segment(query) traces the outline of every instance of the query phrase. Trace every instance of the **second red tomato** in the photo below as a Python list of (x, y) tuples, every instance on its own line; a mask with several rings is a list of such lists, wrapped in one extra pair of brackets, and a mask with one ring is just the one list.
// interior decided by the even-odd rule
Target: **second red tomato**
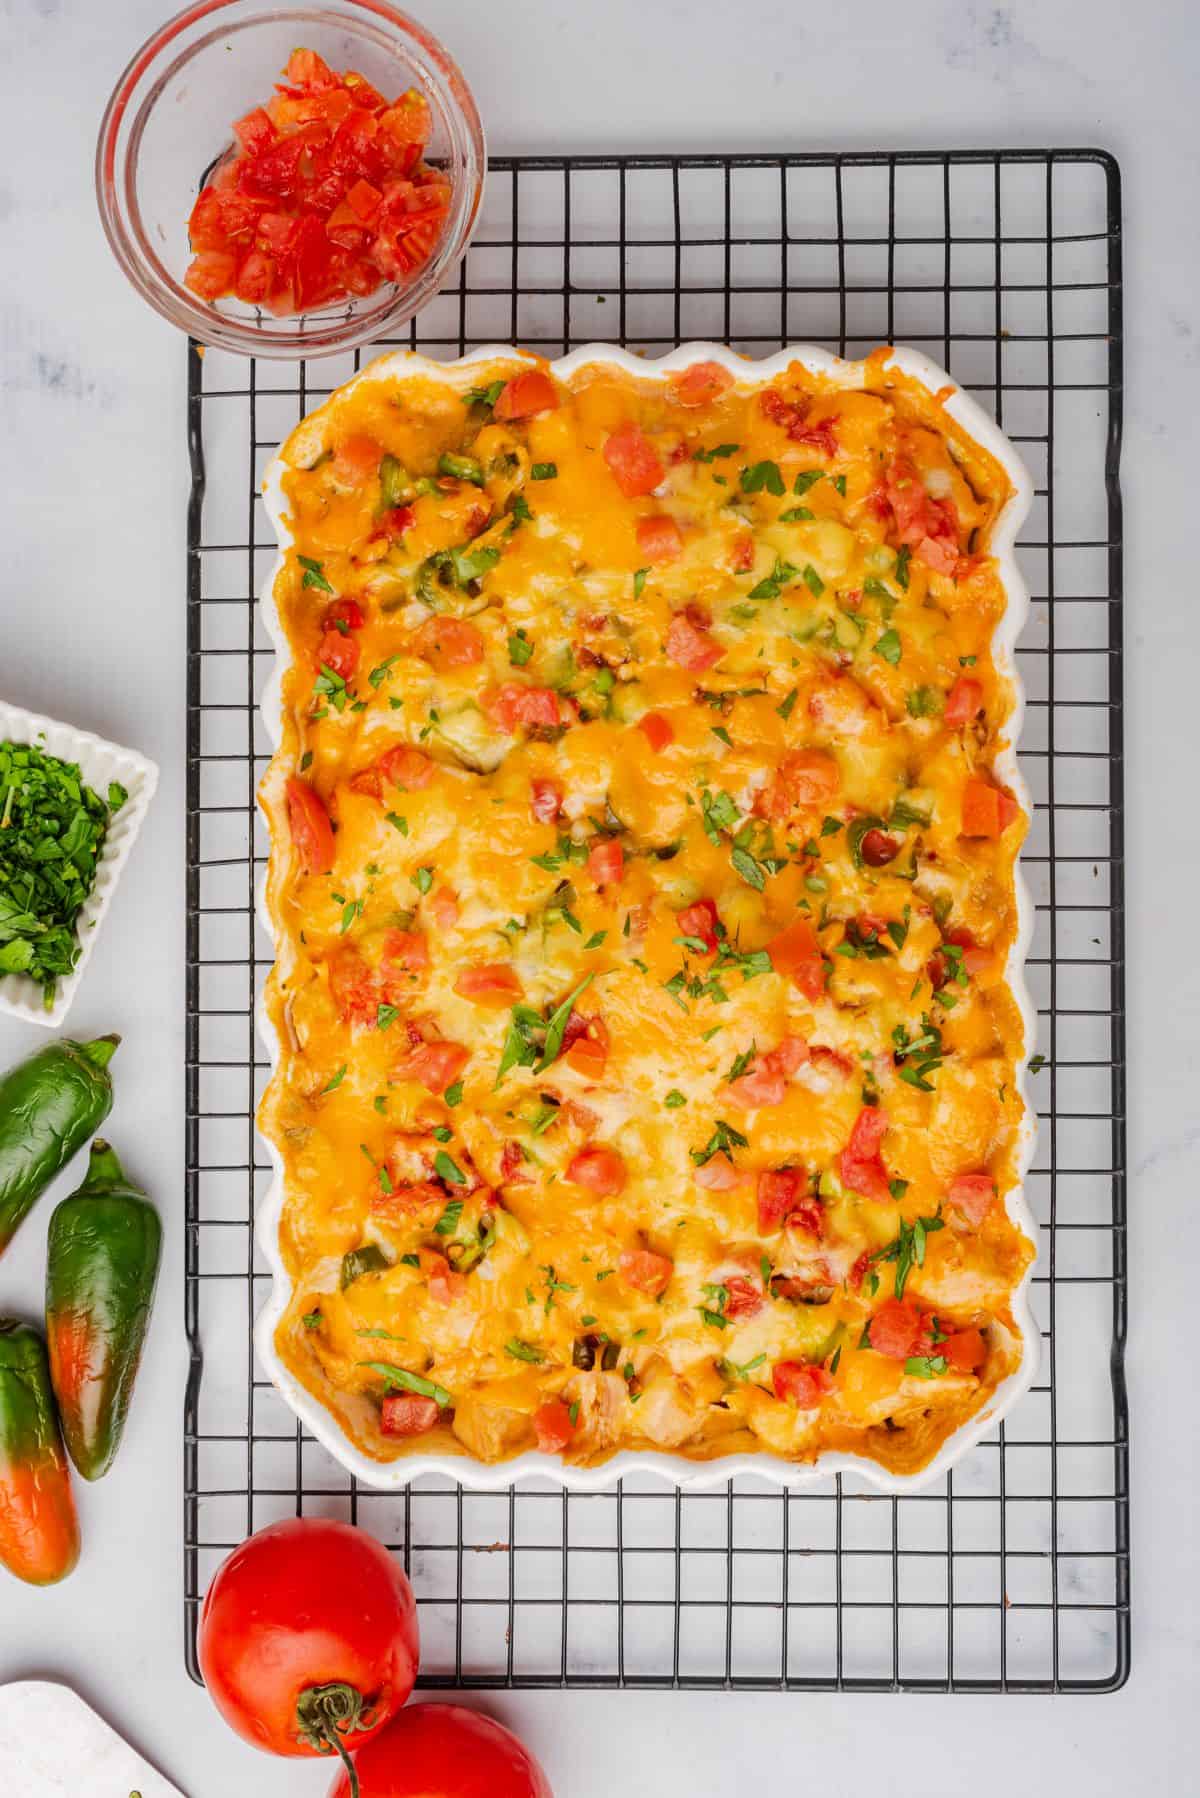
[[(543, 1770), (517, 1737), (494, 1721), (457, 1705), (411, 1704), (377, 1735), (369, 1739), (354, 1757), (362, 1798), (555, 1798)], [(334, 1782), (328, 1798), (350, 1798), (351, 1786), (344, 1771)]]

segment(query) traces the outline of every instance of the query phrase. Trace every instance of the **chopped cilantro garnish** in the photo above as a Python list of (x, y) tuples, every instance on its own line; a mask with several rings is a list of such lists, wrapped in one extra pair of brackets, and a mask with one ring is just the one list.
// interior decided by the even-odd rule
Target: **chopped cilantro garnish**
[(748, 1147), (748, 1139), (733, 1127), (723, 1120), (718, 1119), (708, 1141), (702, 1150), (693, 1150), (689, 1151), (692, 1161), (698, 1166), (704, 1166), (718, 1153), (724, 1155), (726, 1159), (732, 1161), (732, 1147)]
[(391, 1364), (368, 1361), (359, 1364), (380, 1375), (390, 1388), (400, 1388), (432, 1399), (443, 1409), (451, 1408), (454, 1402), (452, 1394), (446, 1389), (422, 1376)]
[(894, 667), (899, 664), (902, 654), (902, 644), (900, 636), (894, 628), (888, 628), (876, 641), (873, 646), (874, 652)]
[(895, 1296), (902, 1299), (908, 1278), (914, 1267), (923, 1267), (925, 1260), (927, 1235), (945, 1228), (940, 1215), (916, 1218), (911, 1224), (901, 1220), (899, 1228), (899, 1235), (893, 1243), (871, 1255), (871, 1263), (892, 1262), (896, 1263), (895, 1282)]
[(111, 811), (128, 798), (117, 782), (109, 790), (109, 805), (83, 781), (79, 766), (48, 755), (39, 746), (0, 742), (0, 974), (24, 973), (42, 986), (47, 1009), (52, 1005), (58, 978), (70, 973), (81, 953), (74, 922), (92, 889)]
[(302, 583), (303, 588), (313, 588), (331, 594), (335, 591), (324, 575), (322, 562), (300, 555), (298, 561), (305, 571)]
[(740, 485), (743, 492), (752, 493), (764, 490), (777, 497), (781, 497), (784, 492), (784, 482), (778, 466), (774, 461), (766, 460), (743, 468), (740, 475)]
[(948, 1367), (948, 1362), (945, 1356), (919, 1356), (908, 1358), (905, 1363), (906, 1374), (925, 1379), (937, 1377), (945, 1373)]

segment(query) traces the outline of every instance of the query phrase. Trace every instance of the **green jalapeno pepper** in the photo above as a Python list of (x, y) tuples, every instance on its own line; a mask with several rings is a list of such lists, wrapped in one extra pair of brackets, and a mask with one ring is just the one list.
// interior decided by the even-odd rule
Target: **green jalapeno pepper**
[(46, 1289), (46, 1319), (51, 1377), (67, 1446), (78, 1472), (89, 1481), (100, 1478), (112, 1464), (122, 1435), (151, 1312), (160, 1259), (162, 1231), (158, 1214), (144, 1194), (128, 1180), (113, 1149), (100, 1138), (93, 1143), (88, 1173), (82, 1186), (56, 1206), (49, 1225)]
[(48, 1371), (46, 1351), (39, 1334), (27, 1325), (0, 1318), (0, 1563), (22, 1580), (41, 1585), (58, 1582), (73, 1570), (79, 1555), (79, 1531)]
[(31, 1207), (109, 1113), (113, 1090), (107, 1066), (121, 1039), (110, 1035), (85, 1044), (63, 1039), (52, 1042), (0, 1077), (0, 1255)]

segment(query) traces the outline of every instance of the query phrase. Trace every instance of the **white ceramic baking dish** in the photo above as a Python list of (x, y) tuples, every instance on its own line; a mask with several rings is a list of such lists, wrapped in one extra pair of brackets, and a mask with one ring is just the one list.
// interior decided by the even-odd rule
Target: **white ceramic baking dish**
[[(418, 1477), (435, 1474), (478, 1490), (498, 1490), (534, 1475), (576, 1491), (597, 1491), (630, 1476), (654, 1476), (683, 1489), (709, 1488), (739, 1476), (755, 1476), (790, 1489), (807, 1488), (836, 1474), (852, 1474), (885, 1493), (907, 1494), (936, 1481), (1007, 1414), (1034, 1382), (1041, 1338), (1029, 1302), (1033, 1262), (1013, 1298), (1013, 1312), (1023, 1339), (1023, 1359), (982, 1411), (954, 1432), (927, 1466), (913, 1475), (894, 1475), (865, 1457), (830, 1451), (811, 1463), (794, 1463), (765, 1451), (698, 1462), (664, 1452), (620, 1451), (597, 1467), (575, 1467), (535, 1450), (493, 1465), (464, 1456), (413, 1453), (391, 1462), (375, 1461), (350, 1441), (334, 1416), (290, 1373), (277, 1352), (274, 1336), (291, 1294), (278, 1242), (284, 1199), (281, 1157), (270, 1143), (266, 1144), (275, 1175), (257, 1213), (258, 1241), (272, 1274), (272, 1289), (257, 1320), (255, 1335), (259, 1356), (278, 1391), (314, 1437), (357, 1479), (378, 1490), (400, 1490)], [(997, 560), (1008, 603), (992, 645), (997, 667), (1013, 685), (1014, 703), (1007, 742), (996, 756), (996, 771), (1030, 813), (1030, 799), (1014, 753), (1022, 725), (1024, 699), (1014, 652), (1030, 603), (1014, 554), (1015, 539), (1032, 503), (1032, 480), (1017, 454), (993, 421), (942, 369), (918, 351), (896, 347), (888, 363), (943, 397), (948, 414), (1004, 467), (1014, 491), (993, 528), (990, 547)], [(586, 345), (550, 365), (550, 373), (565, 382), (587, 365), (606, 364), (644, 381), (664, 378), (699, 360), (719, 361), (742, 384), (766, 385), (797, 361), (813, 373), (851, 388), (863, 385), (865, 364), (843, 361), (820, 347), (798, 344), (760, 361), (748, 361), (723, 346), (692, 342), (657, 360), (645, 360), (611, 345)], [(1033, 905), (1017, 873), (1018, 926), (1006, 973), (1024, 1023), (1026, 1056), (1017, 1073), (1025, 1108), (1019, 1146), (1019, 1183), (1006, 1197), (1008, 1214), (1036, 1246), (1037, 1232), (1022, 1189), (1035, 1147), (1036, 1117), (1024, 1079), (1033, 1048), (1037, 1014), (1022, 976), (1034, 923)], [(281, 740), (281, 682), (288, 650), (274, 601), (274, 586), (291, 540), (282, 481), (285, 466), (277, 456), (264, 472), (264, 500), (282, 551), (260, 595), (264, 621), (276, 649), (276, 660), (261, 701), (266, 728), (276, 750)], [(378, 359), (354, 378), (353, 386), (408, 375), (442, 380), (461, 388), (481, 384), (485, 372), (498, 376), (528, 357), (510, 347), (486, 346), (454, 362), (436, 363), (407, 351)], [(274, 1068), (280, 1044), (263, 1005), (258, 1020)], [(258, 891), (258, 912), (268, 934), (272, 933), (263, 880)]]
[(64, 1023), (93, 949), (103, 921), (157, 785), (158, 766), (136, 752), (111, 743), (92, 734), (0, 701), (0, 741), (36, 745), (52, 756), (79, 765), (84, 782), (104, 798), (112, 781), (121, 783), (129, 797), (109, 823), (93, 886), (78, 916), (76, 927), (82, 951), (71, 974), (59, 979), (53, 1005), (47, 1009), (40, 984), (25, 975), (10, 974), (0, 978), (0, 1010), (31, 1023), (57, 1028)]

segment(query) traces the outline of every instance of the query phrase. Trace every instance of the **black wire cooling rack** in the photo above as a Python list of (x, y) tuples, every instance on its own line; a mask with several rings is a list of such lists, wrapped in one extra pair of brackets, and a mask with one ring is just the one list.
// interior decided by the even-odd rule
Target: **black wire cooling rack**
[(256, 704), (271, 656), (254, 600), (275, 551), (258, 492), (264, 463), (295, 421), (358, 367), (358, 356), (260, 365), (191, 346), (188, 415), (193, 481), (188, 523), (186, 1304), (192, 1362), (185, 1407), (185, 1589), (187, 1664), (194, 1679), (196, 1609), (218, 1560), (251, 1529), (298, 1511), (353, 1517), (402, 1555), (420, 1603), (426, 1686), (636, 1686), (1049, 1692), (1116, 1689), (1129, 1672), (1128, 1418), (1122, 1370), (1126, 1302), (1120, 451), (1122, 314), (1119, 169), (1098, 151), (974, 153), (493, 158), (480, 228), (456, 283), (423, 311), (401, 342), (446, 357), (481, 342), (518, 342), (553, 356), (592, 338), (658, 353), (687, 338), (720, 340), (754, 356), (807, 340), (856, 356), (884, 341), (924, 347), (996, 415), (1033, 470), (1037, 495), (1020, 551), (1035, 603), (1018, 654), (1030, 704), (1020, 753), (1037, 808), (1022, 865), (1038, 909), (1028, 977), (1040, 1015), (1039, 1146), (1028, 1189), (1041, 1240), (1033, 1303), (1045, 1338), (1039, 1383), (1000, 1427), (927, 1492), (893, 1499), (839, 1477), (790, 1497), (751, 1477), (696, 1495), (629, 1478), (609, 1493), (575, 1496), (534, 1480), (502, 1494), (473, 1494), (436, 1478), (389, 1496), (358, 1486), (296, 1423), (256, 1364), (249, 1331), (268, 1284), (252, 1238), (255, 1203), (270, 1177), (252, 1116), (267, 1070), (252, 1011), (270, 959), (253, 907), (267, 847), (254, 796), (270, 750)]

